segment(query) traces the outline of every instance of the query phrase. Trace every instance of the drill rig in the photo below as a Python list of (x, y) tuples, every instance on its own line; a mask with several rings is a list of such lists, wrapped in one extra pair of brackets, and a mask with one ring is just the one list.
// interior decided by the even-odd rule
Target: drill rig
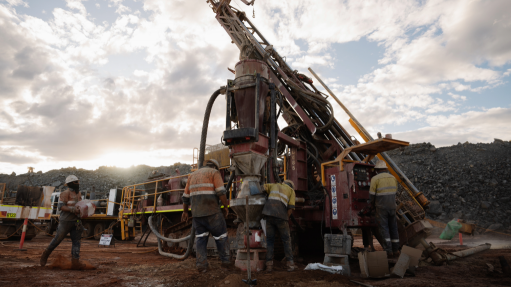
[[(204, 117), (197, 163), (199, 169), (204, 164), (209, 119), (213, 105), (220, 94), (225, 95), (226, 115), (222, 142), (229, 150), (230, 165), (219, 169), (226, 180), (230, 207), (238, 216), (227, 220), (231, 250), (240, 250), (249, 245), (242, 239), (246, 225), (250, 228), (251, 239), (250, 248), (265, 248), (265, 242), (261, 224), (262, 210), (267, 198), (261, 186), (266, 183), (278, 183), (288, 178), (295, 183), (296, 209), (291, 219), (292, 241), (295, 253), (300, 245), (304, 251), (324, 244), (335, 247), (343, 246), (342, 251), (343, 255), (350, 255), (352, 242), (350, 230), (357, 229), (362, 231), (364, 247), (372, 247), (373, 233), (383, 247), (386, 243), (376, 230), (375, 216), (370, 212), (369, 191), (371, 178), (375, 175), (373, 159), (377, 157), (385, 162), (400, 184), (397, 196), (397, 214), (401, 245), (415, 246), (421, 243), (433, 253), (436, 249), (424, 241), (432, 227), (425, 219), (424, 210), (429, 203), (384, 151), (407, 146), (409, 143), (386, 137), (374, 140), (360, 123), (313, 71), (309, 68), (313, 75), (350, 117), (350, 123), (366, 142), (361, 144), (335, 119), (333, 107), (325, 95), (316, 88), (312, 79), (290, 67), (282, 57), (242, 11), (230, 6), (230, 0), (207, 0), (217, 19), (240, 51), (239, 61), (235, 66), (235, 78), (227, 80), (226, 84), (214, 92), (208, 102)], [(137, 184), (123, 189), (123, 201), (121, 227), (128, 221), (126, 216), (158, 212), (170, 222), (171, 226), (160, 226), (159, 233), (150, 216), (148, 221), (152, 231), (170, 247), (177, 243), (188, 251), (183, 255), (172, 254), (158, 240), (160, 254), (181, 259), (187, 257), (193, 247), (194, 231), (190, 223), (179, 220), (183, 184), (181, 176), (174, 178), (164, 178), (154, 181), (152, 203), (146, 203), (150, 195), (138, 195)], [(156, 195), (166, 193), (173, 194), (160, 207), (155, 204)], [(277, 122), (281, 115), (288, 125), (280, 130)], [(187, 233), (192, 228), (190, 236), (177, 239)], [(209, 153), (208, 158), (214, 158), (214, 154)], [(137, 196), (139, 208), (135, 209)], [(174, 181), (182, 184), (173, 186)]]
[[(227, 80), (227, 84), (220, 91), (226, 97), (226, 129), (223, 134), (223, 143), (230, 147), (232, 178), (242, 178), (241, 190), (231, 202), (231, 206), (244, 222), (245, 197), (250, 196), (250, 228), (258, 228), (258, 222), (264, 201), (261, 184), (279, 182), (283, 179), (279, 172), (279, 156), (285, 155), (287, 168), (283, 177), (294, 181), (296, 195), (302, 203), (296, 203), (296, 211), (292, 222), (295, 229), (302, 230), (319, 225), (344, 232), (350, 228), (362, 228), (364, 246), (371, 245), (375, 221), (369, 210), (369, 192), (370, 180), (375, 174), (372, 159), (376, 156), (385, 161), (400, 184), (397, 198), (398, 204), (397, 215), (399, 219), (401, 244), (418, 245), (428, 234), (429, 224), (423, 220), (425, 215), (424, 209), (429, 203), (384, 151), (408, 145), (408, 143), (387, 138), (373, 139), (358, 121), (310, 68), (312, 73), (350, 117), (350, 122), (367, 143), (359, 144), (335, 118), (332, 106), (327, 97), (314, 86), (312, 79), (290, 67), (281, 56), (244, 13), (229, 5), (231, 0), (207, 0), (217, 19), (240, 51), (239, 61), (235, 67), (235, 79)], [(208, 104), (199, 155), (199, 164), (202, 164), (205, 134), (207, 130), (207, 119), (216, 96), (213, 96)], [(288, 125), (280, 131), (276, 120), (282, 115)], [(375, 233), (378, 240), (383, 245), (381, 238)]]

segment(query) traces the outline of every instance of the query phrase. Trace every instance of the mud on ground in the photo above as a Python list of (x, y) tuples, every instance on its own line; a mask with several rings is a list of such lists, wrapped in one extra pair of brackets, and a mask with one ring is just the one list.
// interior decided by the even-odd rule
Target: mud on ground
[[(136, 242), (118, 242), (115, 247), (98, 247), (97, 241), (82, 240), (81, 259), (97, 268), (93, 270), (66, 270), (64, 261), (56, 262), (59, 257), (70, 258), (71, 240), (67, 239), (58, 247), (50, 257), (46, 267), (39, 267), (39, 258), (45, 247), (49, 244), (51, 238), (41, 234), (24, 244), (27, 251), (14, 251), (20, 244), (15, 241), (0, 241), (0, 286), (162, 286), (248, 286), (240, 281), (247, 278), (246, 273), (233, 268), (229, 270), (221, 270), (219, 261), (213, 257), (209, 259), (211, 267), (208, 273), (198, 273), (195, 268), (195, 257), (181, 261), (160, 256), (154, 246), (141, 248), (136, 248)], [(492, 264), (497, 270), (501, 270), (498, 256), (503, 255), (511, 262), (511, 249), (486, 250), (470, 257), (451, 262), (445, 266), (422, 266), (417, 269), (415, 277), (395, 278), (380, 280), (361, 279), (357, 260), (351, 260), (352, 277), (336, 275), (320, 271), (302, 271), (307, 263), (322, 261), (321, 255), (316, 258), (304, 258), (302, 262), (297, 263), (299, 270), (291, 273), (285, 271), (285, 263), (275, 262), (275, 270), (272, 275), (264, 272), (253, 274), (258, 281), (257, 286), (361, 286), (349, 281), (354, 280), (375, 286), (511, 286), (511, 279), (497, 272), (489, 272), (487, 263)], [(439, 242), (437, 244), (455, 251), (456, 242)], [(487, 239), (467, 238), (466, 244), (477, 244)], [(504, 242), (511, 242), (508, 238), (503, 238)]]

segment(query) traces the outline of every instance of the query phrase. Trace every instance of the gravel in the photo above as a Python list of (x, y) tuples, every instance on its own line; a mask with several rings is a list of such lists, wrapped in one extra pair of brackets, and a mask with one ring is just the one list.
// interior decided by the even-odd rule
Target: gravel
[(486, 229), (500, 223), (499, 230), (511, 231), (510, 203), (511, 201), (511, 143), (499, 140), (494, 142), (489, 144), (472, 144), (468, 142), (447, 147), (437, 148), (428, 143), (414, 144), (404, 148), (387, 152), (391, 157), (421, 192), (431, 201), (427, 216), (432, 219), (446, 223), (454, 218), (464, 219)]

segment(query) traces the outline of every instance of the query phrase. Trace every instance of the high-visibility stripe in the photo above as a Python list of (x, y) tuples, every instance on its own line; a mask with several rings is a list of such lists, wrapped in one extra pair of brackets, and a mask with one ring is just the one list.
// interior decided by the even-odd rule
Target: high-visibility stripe
[(210, 190), (206, 191), (195, 191), (190, 193), (190, 196), (205, 195), (214, 195), (216, 194), (214, 190)]
[(391, 241), (391, 239), (389, 238), (385, 238), (385, 241)]
[(399, 239), (392, 239), (391, 242), (394, 243), (399, 243)]
[(273, 194), (279, 195), (288, 200), (289, 202), (289, 197), (286, 195), (278, 191), (274, 190), (272, 191), (271, 191), (270, 195)]
[(192, 185), (188, 188), (190, 189), (193, 189), (203, 187), (213, 187), (215, 186), (211, 183), (201, 183), (203, 184), (198, 184)]
[(205, 237), (209, 236), (209, 232), (207, 232), (200, 234), (196, 234), (196, 237)]
[(189, 198), (190, 196), (190, 194), (185, 194), (187, 193), (183, 194), (183, 197)]
[(75, 201), (67, 201), (67, 204), (74, 204), (77, 202)]
[(223, 238), (226, 238), (227, 237), (227, 233), (225, 233), (217, 237), (213, 236), (213, 237), (215, 240), (219, 240)]
[(217, 188), (216, 187), (215, 191), (218, 192), (225, 190), (225, 187), (222, 186)]
[(371, 195), (375, 195), (375, 192), (373, 191), (369, 191), (370, 196)]

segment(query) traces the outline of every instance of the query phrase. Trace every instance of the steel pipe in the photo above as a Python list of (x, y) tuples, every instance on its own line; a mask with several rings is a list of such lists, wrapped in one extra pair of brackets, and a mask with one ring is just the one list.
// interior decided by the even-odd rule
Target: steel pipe
[(476, 247), (460, 251), (446, 254), (447, 260), (449, 261), (464, 257), (469, 256), (482, 251), (487, 250), (491, 248), (491, 244), (487, 243), (486, 243)]

